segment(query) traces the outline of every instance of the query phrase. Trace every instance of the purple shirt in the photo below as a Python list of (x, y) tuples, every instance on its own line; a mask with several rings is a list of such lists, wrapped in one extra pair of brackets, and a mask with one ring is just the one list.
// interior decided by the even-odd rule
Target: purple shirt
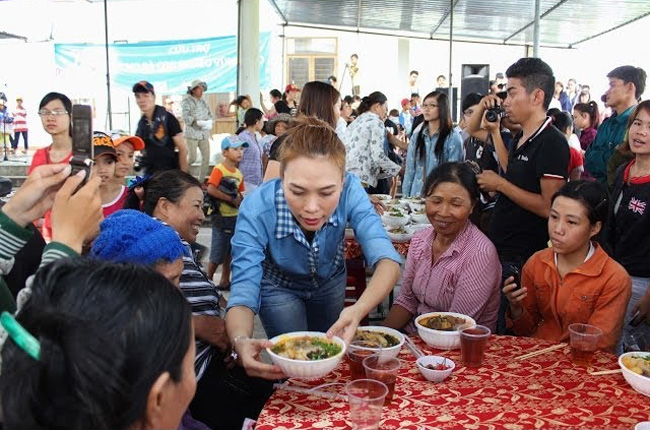
[[(494, 331), (496, 324), (500, 299), (501, 275), (501, 267), (496, 249), (490, 240), (472, 222), (468, 221), (450, 246), (432, 266), (432, 245), (437, 232), (431, 227), (418, 232), (411, 241), (403, 276), (401, 293), (395, 302), (410, 312), (416, 317), (424, 313), (433, 312), (454, 312), (467, 315)], [(416, 330), (412, 320), (405, 328), (408, 333)]]
[(588, 127), (582, 131), (579, 139), (582, 150), (586, 151), (589, 146), (594, 140), (596, 136), (597, 132), (596, 128), (590, 127)]

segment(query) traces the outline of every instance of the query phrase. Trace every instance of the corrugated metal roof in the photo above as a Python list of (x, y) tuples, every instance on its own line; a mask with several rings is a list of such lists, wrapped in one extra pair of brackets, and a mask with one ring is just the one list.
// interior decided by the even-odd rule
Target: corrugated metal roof
[[(410, 37), (448, 40), (450, 27), (450, 1), (446, 0), (269, 0), (286, 25), (308, 26)], [(650, 0), (541, 0), (540, 42), (542, 46), (570, 47), (650, 15)], [(477, 41), (500, 44), (531, 45), (533, 41), (535, 0), (523, 0), (497, 1), (491, 0), (454, 0), (453, 27), (454, 41)]]

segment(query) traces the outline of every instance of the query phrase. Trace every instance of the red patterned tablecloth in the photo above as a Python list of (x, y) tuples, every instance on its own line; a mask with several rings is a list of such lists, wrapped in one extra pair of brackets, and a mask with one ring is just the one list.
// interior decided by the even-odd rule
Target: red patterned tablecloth
[[(358, 258), (363, 255), (361, 247), (358, 242), (354, 239), (345, 239), (345, 249), (344, 254), (346, 260)], [(393, 245), (399, 254), (406, 258), (410, 244), (410, 242), (397, 243), (393, 242)]]
[[(540, 428), (567, 429), (632, 429), (637, 422), (650, 420), (650, 399), (634, 391), (626, 382), (621, 374), (590, 376), (584, 367), (574, 366), (571, 361), (569, 347), (522, 361), (517, 361), (513, 358), (545, 347), (553, 343), (530, 338), (503, 336), (491, 336), (483, 367), (476, 369), (463, 367), (460, 357), (460, 350), (442, 351), (431, 349), (414, 336), (412, 337), (424, 352), (448, 357), (456, 362), (456, 368), (449, 378), (438, 384), (426, 381), (416, 368), (414, 358), (406, 348), (402, 348), (399, 357), (402, 362), (392, 404), (384, 408), (380, 429), (507, 429), (511, 430)], [(278, 389), (267, 403), (257, 422), (256, 430), (319, 429), (351, 429), (347, 402), (285, 391)], [(324, 378), (316, 380), (291, 379), (289, 384), (309, 388), (331, 382), (349, 382), (349, 370), (345, 358), (336, 370)], [(598, 370), (617, 369), (617, 356), (597, 351), (592, 368)]]

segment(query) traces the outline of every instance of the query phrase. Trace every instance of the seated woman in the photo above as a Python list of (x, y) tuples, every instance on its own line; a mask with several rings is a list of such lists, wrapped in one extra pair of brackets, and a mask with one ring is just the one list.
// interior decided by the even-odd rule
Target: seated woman
[(631, 295), (631, 280), (624, 268), (611, 258), (594, 239), (599, 233), (606, 218), (608, 206), (607, 192), (599, 182), (570, 181), (553, 196), (548, 227), (548, 231), (553, 247), (536, 252), (524, 265), (521, 278), (521, 288), (513, 282), (513, 277), (506, 278), (503, 290), (509, 302), (508, 324), (516, 334), (556, 341), (567, 341), (569, 337), (568, 326), (573, 323), (586, 323), (599, 327), (603, 333), (598, 348), (612, 352), (619, 339), (626, 308)]
[[(5, 340), (2, 350), (2, 372), (0, 378), (0, 394), (4, 428), (30, 428), (113, 429), (140, 428), (145, 429), (178, 428), (181, 418), (194, 394), (196, 385), (193, 366), (194, 346), (190, 309), (182, 294), (161, 275), (148, 268), (75, 258), (60, 260), (38, 271), (31, 289), (31, 295), (14, 319), (5, 313), (1, 319), (10, 334)], [(21, 340), (32, 338), (32, 348), (26, 348)]]
[[(249, 339), (253, 331), (254, 314), (258, 312), (269, 338), (287, 332), (305, 330), (327, 332), (331, 335), (338, 335), (347, 341), (351, 340), (360, 321), (388, 295), (398, 279), (400, 258), (388, 238), (385, 230), (358, 178), (345, 172), (346, 149), (329, 124), (312, 117), (302, 117), (295, 121), (296, 125), (287, 132), (280, 151), (281, 177), (265, 183), (255, 193), (244, 198), (239, 214), (237, 228), (232, 241), (232, 283), (226, 319), (228, 334), (248, 374), (272, 379), (284, 376), (278, 368), (258, 361), (260, 350), (268, 346), (271, 342)], [(346, 274), (344, 259), (344, 236), (347, 223), (353, 229), (369, 264), (376, 270), (364, 293), (355, 304), (344, 309)]]
[(193, 417), (214, 429), (241, 429), (245, 418), (256, 419), (272, 392), (272, 384), (268, 381), (249, 377), (240, 366), (232, 366), (231, 343), (225, 328), (225, 301), (193, 255), (190, 244), (196, 242), (200, 227), (205, 219), (203, 211), (203, 193), (200, 182), (193, 176), (178, 170), (166, 170), (158, 173), (138, 185), (143, 189), (135, 188), (124, 207), (140, 208), (139, 192), (142, 196), (142, 210), (173, 228), (181, 238), (184, 249), (182, 260), (184, 265), (179, 285), (192, 309), (196, 341), (196, 353), (195, 364), (197, 384), (196, 394), (189, 408)]
[(479, 190), (474, 172), (468, 163), (454, 162), (441, 164), (429, 176), (423, 189), (426, 202), (426, 213), (432, 226), (417, 233), (411, 241), (400, 293), (384, 322), (386, 326), (409, 332), (414, 331), (414, 317), (429, 312), (455, 312), (470, 316), (480, 324), (495, 330), (500, 298), (501, 267), (494, 244), (468, 219), (479, 199)]
[(184, 266), (182, 261), (184, 247), (178, 234), (170, 227), (144, 213), (130, 209), (123, 209), (107, 217), (100, 225), (100, 233), (93, 243), (91, 255), (98, 259), (120, 263), (130, 263), (150, 266), (178, 287)]

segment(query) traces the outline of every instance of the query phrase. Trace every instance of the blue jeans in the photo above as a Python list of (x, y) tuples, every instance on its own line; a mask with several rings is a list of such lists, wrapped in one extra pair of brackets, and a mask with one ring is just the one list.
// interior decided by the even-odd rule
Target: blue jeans
[(650, 287), (650, 278), (635, 277), (631, 277), (632, 281), (632, 294), (626, 310), (621, 336), (616, 350), (617, 356), (624, 352), (624, 343), (629, 344), (640, 341), (649, 346), (650, 338), (650, 327), (645, 321), (641, 322), (638, 326), (634, 327), (629, 324), (634, 316), (632, 311), (634, 307), (645, 294)]
[(344, 306), (346, 277), (345, 269), (333, 277), (322, 282), (316, 286), (311, 284), (294, 282), (291, 289), (268, 284), (262, 281), (261, 296), (261, 303), (259, 315), (267, 335), (271, 338), (284, 333), (296, 331), (317, 331), (326, 332), (337, 319)]

